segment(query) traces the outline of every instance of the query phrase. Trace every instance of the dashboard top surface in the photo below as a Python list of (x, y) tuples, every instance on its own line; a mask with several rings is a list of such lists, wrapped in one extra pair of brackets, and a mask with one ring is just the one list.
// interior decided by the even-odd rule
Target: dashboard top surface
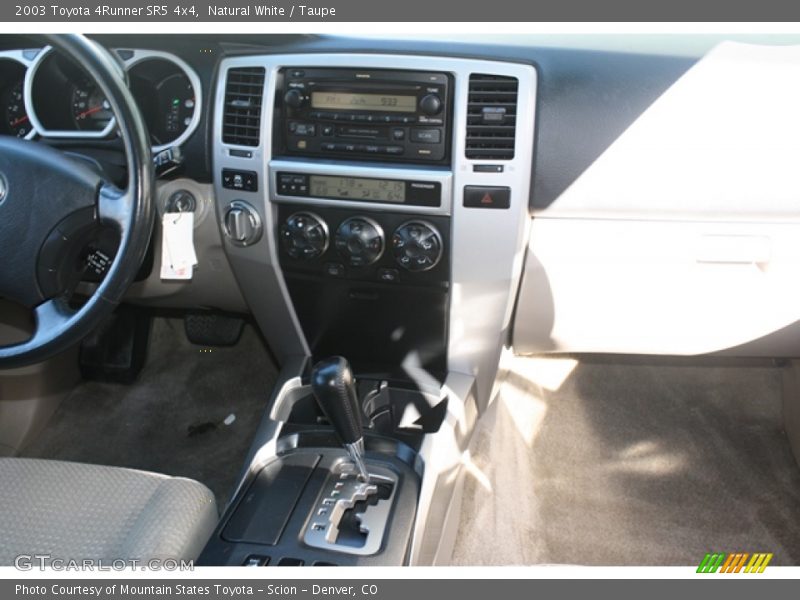
[[(221, 59), (232, 56), (285, 54), (396, 53), (507, 61), (533, 65), (537, 71), (537, 115), (530, 205), (533, 210), (547, 208), (662, 94), (710, 49), (720, 42), (729, 39), (752, 43), (788, 44), (800, 41), (799, 36), (719, 35), (606, 35), (460, 35), (434, 41), (419, 35), (401, 35), (392, 39), (342, 37), (322, 35), (191, 34), (178, 36), (157, 34), (93, 35), (98, 42), (113, 48), (141, 48), (171, 53), (186, 63), (197, 75), (203, 96), (201, 100), (206, 109), (199, 111), (196, 129), (183, 146), (190, 169), (187, 175), (201, 182), (211, 181), (211, 131), (209, 114), (216, 75)], [(43, 45), (41, 38), (18, 35), (0, 35), (0, 48), (29, 48)]]
[[(507, 61), (533, 65), (537, 71), (537, 125), (535, 134), (531, 200), (531, 208), (546, 208), (662, 93), (695, 62), (696, 56), (686, 57), (686, 48), (702, 49), (715, 43), (715, 36), (690, 36), (668, 42), (675, 49), (672, 54), (632, 39), (626, 51), (609, 43), (612, 36), (562, 36), (556, 40), (552, 36), (508, 37), (466, 36), (460, 41), (429, 41), (417, 39), (378, 39), (309, 35), (158, 35), (98, 35), (93, 38), (108, 47), (149, 49), (175, 54), (196, 73), (202, 90), (202, 105), (210, 108), (218, 65), (223, 58), (239, 55), (325, 53), (396, 53)], [(191, 170), (186, 174), (199, 181), (211, 181), (211, 134), (209, 110), (204, 108), (193, 133), (182, 146)], [(28, 36), (7, 35), (0, 38), (0, 48), (27, 48), (41, 46), (42, 39)]]

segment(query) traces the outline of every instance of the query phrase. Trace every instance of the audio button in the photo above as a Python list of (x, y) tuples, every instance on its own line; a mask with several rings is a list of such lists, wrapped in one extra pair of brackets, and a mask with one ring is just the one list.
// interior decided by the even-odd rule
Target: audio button
[(437, 144), (441, 142), (441, 130), (436, 128), (428, 129), (417, 128), (411, 130), (411, 141), (416, 143)]

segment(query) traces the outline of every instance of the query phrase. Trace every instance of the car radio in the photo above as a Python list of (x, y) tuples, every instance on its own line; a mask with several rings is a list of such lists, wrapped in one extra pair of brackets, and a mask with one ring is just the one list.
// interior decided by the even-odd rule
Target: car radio
[(444, 73), (389, 70), (364, 70), (329, 68), (283, 68), (281, 72), (282, 83), (279, 87), (279, 98), (282, 102), (282, 110), (276, 111), (276, 147), (283, 147), (288, 155), (423, 163), (428, 164), (445, 163), (449, 157), (450, 129), (450, 78)]

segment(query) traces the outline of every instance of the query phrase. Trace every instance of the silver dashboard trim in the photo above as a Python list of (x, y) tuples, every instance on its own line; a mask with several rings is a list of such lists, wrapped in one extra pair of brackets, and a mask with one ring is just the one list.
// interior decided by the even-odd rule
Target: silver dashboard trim
[(21, 50), (14, 50), (0, 51), (0, 60), (10, 60), (19, 63), (25, 67), (25, 74), (23, 77), (23, 101), (26, 113), (31, 124), (31, 131), (25, 135), (23, 139), (30, 140), (38, 134), (38, 129), (31, 118), (28, 106), (24, 99), (25, 79), (27, 79), (27, 73), (34, 59), (29, 59), (25, 56), (26, 50), (19, 49)]
[[(178, 56), (167, 52), (145, 49), (123, 48), (108, 49), (126, 77), (131, 68), (140, 63), (153, 59), (165, 60), (173, 63), (188, 77), (195, 94), (195, 104), (191, 122), (187, 128), (180, 136), (170, 143), (151, 146), (153, 154), (184, 143), (196, 132), (201, 119), (203, 107), (203, 90), (200, 78), (192, 67)], [(36, 71), (41, 63), (52, 50), (49, 45), (40, 49), (32, 61), (16, 59), (27, 66), (24, 86), (24, 100), (27, 113), (34, 128), (41, 137), (75, 139), (102, 139), (107, 137), (116, 129), (116, 117), (112, 117), (107, 126), (101, 131), (61, 130), (51, 130), (44, 127), (34, 111), (32, 86)], [(133, 57), (124, 60), (118, 53), (120, 50), (133, 52)], [(22, 55), (22, 49), (18, 53)]]
[[(360, 556), (370, 556), (379, 552), (383, 543), (397, 492), (399, 481), (398, 475), (386, 467), (369, 464), (369, 482), (362, 482), (357, 476), (355, 467), (347, 458), (342, 458), (335, 464), (318, 495), (304, 527), (303, 540), (309, 546), (335, 552)], [(378, 500), (376, 504), (368, 505), (365, 511), (356, 516), (361, 530), (366, 536), (364, 546), (358, 547), (336, 543), (340, 524), (345, 511), (354, 507), (357, 502), (365, 500), (378, 493), (377, 484), (391, 485), (391, 492), (387, 498)]]
[[(181, 58), (171, 53), (146, 49), (114, 48), (114, 54), (123, 61), (124, 67), (127, 73), (135, 66), (148, 60), (164, 60), (175, 64), (188, 78), (195, 94), (194, 101), (194, 111), (190, 122), (186, 129), (178, 138), (166, 144), (152, 146), (152, 152), (157, 153), (171, 147), (183, 145), (194, 133), (200, 123), (203, 107), (203, 90), (201, 81), (195, 70)], [(133, 52), (133, 56), (127, 60), (120, 57), (118, 53), (121, 49)]]
[[(62, 130), (51, 130), (46, 128), (39, 119), (34, 108), (32, 87), (36, 73), (44, 60), (54, 50), (50, 45), (41, 49), (34, 59), (26, 74), (24, 86), (24, 96), (26, 108), (30, 120), (42, 137), (55, 138), (86, 139), (101, 139), (110, 135), (116, 128), (116, 118), (113, 114), (106, 127), (100, 131)], [(117, 63), (123, 74), (124, 70), (119, 62)]]
[[(222, 60), (217, 74), (212, 131), (212, 179), (214, 183), (219, 226), (229, 205), (238, 198), (247, 201), (259, 211), (266, 234), (255, 245), (245, 248), (234, 246), (221, 229), (224, 249), (243, 294), (262, 332), (280, 363), (284, 363), (295, 357), (308, 357), (311, 353), (288, 293), (288, 289), (279, 266), (277, 240), (277, 205), (270, 202), (267, 195), (268, 165), (271, 158), (271, 148), (267, 142), (272, 136), (272, 103), (268, 100), (261, 102), (261, 133), (258, 146), (244, 146), (224, 143), (222, 135), (225, 95), (228, 72), (234, 68), (265, 68), (264, 99), (274, 98), (275, 88), (274, 73), (267, 61), (277, 57), (241, 56)], [(260, 185), (257, 192), (227, 189), (221, 186), (221, 173), (223, 168), (256, 171)], [(232, 150), (247, 153), (247, 157), (231, 154)]]

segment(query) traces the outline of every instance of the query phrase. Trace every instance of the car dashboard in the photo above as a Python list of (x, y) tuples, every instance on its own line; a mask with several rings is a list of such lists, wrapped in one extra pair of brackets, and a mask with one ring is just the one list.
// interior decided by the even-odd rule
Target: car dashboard
[[(771, 355), (790, 350), (771, 334), (792, 323), (790, 280), (778, 270), (765, 271), (757, 289), (787, 291), (764, 300), (776, 308), (774, 321), (749, 331), (722, 323), (755, 300), (738, 292), (749, 274), (701, 273), (715, 264), (741, 264), (721, 246), (745, 238), (758, 264), (784, 243), (784, 229), (770, 226), (771, 219), (796, 214), (782, 189), (789, 189), (788, 172), (766, 174), (783, 159), (766, 152), (761, 172), (745, 167), (749, 148), (791, 146), (790, 129), (771, 128), (781, 140), (738, 135), (728, 124), (752, 111), (757, 102), (794, 96), (770, 68), (791, 46), (738, 44), (718, 53), (721, 36), (665, 36), (655, 42), (613, 36), (467, 38), (452, 42), (414, 39), (362, 39), (331, 36), (222, 34), (218, 35), (96, 35), (93, 39), (112, 51), (148, 125), (154, 154), (179, 149), (181, 163), (159, 178), (156, 201), (159, 215), (191, 210), (198, 263), (190, 281), (165, 281), (160, 277), (161, 231), (157, 222), (148, 262), (127, 296), (130, 302), (160, 307), (253, 314), (278, 357), (325, 354), (347, 340), (346, 352), (362, 357), (365, 370), (412, 368), (475, 374), (496, 361), (497, 347), (509, 342), (524, 352), (691, 353), (717, 351)], [(6, 36), (0, 60), (5, 132), (59, 147), (122, 179), (124, 162), (113, 118), (82, 69), (59, 58), (36, 38)], [(758, 68), (763, 98), (749, 98), (726, 65), (743, 51)], [(668, 314), (676, 306), (693, 317), (678, 331), (647, 313)], [(740, 187), (724, 177), (726, 159), (736, 161), (749, 184)], [(715, 326), (702, 344), (694, 344), (689, 324)], [(700, 301), (688, 307), (684, 290), (700, 281)], [(772, 182), (765, 201), (748, 201), (764, 181)], [(742, 298), (725, 316), (713, 307), (731, 297)], [(646, 254), (648, 286), (638, 286), (635, 279)], [(686, 263), (685, 251), (696, 248), (696, 267)], [(713, 149), (687, 163), (694, 149)], [(700, 164), (712, 169), (715, 179), (698, 171)], [(650, 136), (635, 136), (649, 122)]]
[[(443, 555), (459, 509), (448, 513), (471, 432), (498, 392), (504, 354), (591, 353), (788, 357), (800, 353), (800, 287), (796, 286), (800, 222), (796, 199), (800, 122), (793, 116), (800, 97), (800, 60), (790, 46), (721, 43), (718, 37), (670, 37), (660, 52), (641, 43), (625, 50), (564, 44), (463, 39), (459, 42), (319, 36), (225, 35), (99, 35), (92, 38), (111, 51), (149, 128), (157, 168), (156, 221), (148, 257), (125, 302), (194, 313), (251, 316), (282, 370), (254, 443), (239, 496), (268, 461), (308, 470), (336, 468), (329, 438), (322, 441), (310, 387), (310, 365), (330, 357), (347, 357), (374, 434), (366, 450), (391, 457), (410, 484), (392, 484), (417, 498), (413, 514), (401, 514), (384, 549), (346, 553), (337, 564), (434, 564)], [(52, 145), (122, 179), (124, 158), (113, 115), (85, 73), (33, 39), (7, 37), (0, 58), (4, 133)], [(201, 560), (207, 564), (247, 564), (258, 549), (275, 543), (245, 515), (238, 522), (233, 502)], [(165, 277), (165, 222), (189, 212), (197, 263), (189, 278)], [(284, 555), (311, 564), (327, 564), (332, 543), (295, 513)], [(326, 506), (288, 497), (287, 520), (298, 502), (322, 515)]]

